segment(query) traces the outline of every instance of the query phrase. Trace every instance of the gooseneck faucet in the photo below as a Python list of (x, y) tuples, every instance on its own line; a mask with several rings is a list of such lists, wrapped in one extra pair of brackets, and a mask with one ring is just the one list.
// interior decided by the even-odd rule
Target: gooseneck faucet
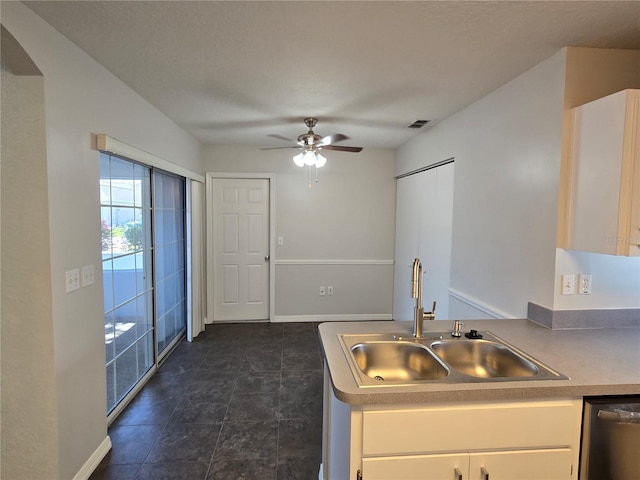
[(433, 320), (435, 317), (436, 301), (433, 302), (433, 306), (431, 311), (425, 313), (422, 304), (422, 291), (423, 269), (419, 258), (415, 258), (412, 267), (411, 297), (416, 299), (416, 306), (414, 309), (414, 322), (413, 337), (418, 338), (423, 338), (423, 320)]

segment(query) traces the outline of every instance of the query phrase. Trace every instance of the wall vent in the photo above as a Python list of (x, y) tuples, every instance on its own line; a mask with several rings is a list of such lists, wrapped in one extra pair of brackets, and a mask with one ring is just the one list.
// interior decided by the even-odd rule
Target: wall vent
[(413, 124), (408, 125), (407, 129), (408, 128), (414, 129), (418, 129), (422, 128), (431, 122), (431, 120), (417, 120), (412, 123)]

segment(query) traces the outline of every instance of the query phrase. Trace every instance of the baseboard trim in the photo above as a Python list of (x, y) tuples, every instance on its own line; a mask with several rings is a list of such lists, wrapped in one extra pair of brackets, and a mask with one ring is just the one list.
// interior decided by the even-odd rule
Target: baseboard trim
[(475, 298), (465, 294), (457, 290), (450, 288), (449, 291), (449, 296), (476, 309), (493, 318), (498, 319), (510, 319), (519, 318), (513, 316)]
[(88, 480), (92, 474), (110, 450), (112, 445), (109, 435), (108, 434), (98, 447), (93, 453), (74, 477), (73, 480)]
[(302, 322), (326, 322), (339, 321), (343, 322), (348, 321), (388, 321), (392, 320), (392, 314), (338, 314), (324, 315), (276, 315), (273, 320), (273, 323)]

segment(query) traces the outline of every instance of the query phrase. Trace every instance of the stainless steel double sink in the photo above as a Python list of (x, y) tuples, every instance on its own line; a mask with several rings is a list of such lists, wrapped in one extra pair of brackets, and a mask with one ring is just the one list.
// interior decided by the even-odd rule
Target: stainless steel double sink
[(339, 335), (341, 344), (356, 381), (360, 387), (376, 387), (412, 385), (426, 383), (470, 383), (485, 382), (564, 379), (568, 378), (494, 335), (490, 332), (481, 332), (483, 339), (454, 338), (448, 333), (427, 333), (424, 338), (406, 337), (390, 334)]

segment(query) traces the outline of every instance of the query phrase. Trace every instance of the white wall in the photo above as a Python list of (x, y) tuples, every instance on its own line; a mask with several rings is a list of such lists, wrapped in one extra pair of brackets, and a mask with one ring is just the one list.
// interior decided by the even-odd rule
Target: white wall
[[(629, 308), (640, 308), (640, 258), (608, 255), (585, 252), (557, 249), (556, 258), (555, 297), (553, 310), (571, 310)], [(561, 274), (575, 274), (577, 279), (579, 274), (592, 274), (592, 293), (588, 295), (561, 295)]]
[(552, 305), (555, 261), (555, 241), (564, 85), (564, 50), (461, 111), (438, 123), (400, 148), (397, 153), (396, 170), (398, 174), (454, 156), (455, 162), (451, 287), (458, 295), (451, 299), (449, 315), (456, 318), (501, 316), (512, 317), (526, 317), (528, 300), (543, 305)]
[[(231, 146), (207, 146), (202, 149), (207, 172), (276, 173), (275, 235), (284, 237), (284, 244), (276, 247), (276, 271), (275, 310), (276, 320), (292, 320), (296, 319), (321, 320), (391, 317), (393, 272), (395, 190), (393, 150), (365, 150), (360, 153), (327, 152), (328, 163), (319, 170), (319, 183), (307, 187), (307, 169), (295, 167), (290, 150), (261, 150), (255, 147)], [(319, 297), (317, 288), (333, 284), (335, 293), (331, 296)]]
[[(5, 62), (11, 58), (8, 48), (20, 49), (3, 32), (1, 85), (2, 93), (1, 109), (2, 209), (1, 221), (2, 297), (2, 370), (1, 413), (2, 445), (0, 461), (4, 478), (56, 478), (58, 471), (58, 436), (52, 323), (48, 207), (44, 105), (44, 80), (39, 74), (13, 75), (14, 62), (9, 68)], [(24, 462), (30, 457), (37, 461)]]
[[(638, 308), (640, 304), (640, 259), (595, 254), (556, 249), (556, 240), (561, 237), (564, 194), (561, 187), (565, 181), (567, 148), (570, 131), (567, 124), (570, 108), (622, 89), (640, 87), (640, 51), (569, 48), (561, 51), (478, 101), (432, 127), (400, 148), (397, 154), (396, 173), (400, 174), (449, 157), (455, 156), (454, 213), (452, 252), (450, 316), (455, 318), (494, 317), (526, 317), (528, 301), (555, 310), (588, 309)], [(564, 273), (589, 273), (593, 275), (593, 295), (560, 296), (560, 275)]]
[[(44, 75), (48, 177), (53, 336), (50, 340), (53, 346), (59, 441), (59, 478), (72, 479), (103, 442), (107, 436), (103, 304), (100, 246), (99, 173), (99, 153), (92, 148), (92, 134), (106, 133), (125, 142), (202, 174), (199, 144), (171, 121), (38, 17), (23, 4), (16, 2), (2, 2), (2, 22), (32, 58)], [(94, 285), (66, 294), (64, 290), (65, 271), (85, 265), (96, 265), (96, 281)], [(38, 462), (38, 458), (27, 458), (24, 462)]]

